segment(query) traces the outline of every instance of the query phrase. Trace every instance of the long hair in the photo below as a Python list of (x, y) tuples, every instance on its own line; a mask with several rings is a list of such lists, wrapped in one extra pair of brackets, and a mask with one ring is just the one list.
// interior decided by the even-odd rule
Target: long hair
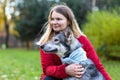
[(72, 31), (74, 36), (77, 38), (78, 37), (82, 35), (83, 34), (79, 27), (74, 15), (72, 10), (66, 5), (60, 4), (56, 4), (58, 5), (54, 5), (51, 9), (48, 17), (48, 21), (46, 26), (42, 26), (47, 28), (46, 29), (46, 30), (38, 43), (40, 45), (44, 44), (45, 43), (51, 39), (54, 33), (54, 31), (51, 26), (50, 24), (51, 18), (51, 14), (52, 16), (53, 11), (55, 11), (61, 14), (66, 17), (66, 18), (69, 23), (69, 25), (68, 25)]

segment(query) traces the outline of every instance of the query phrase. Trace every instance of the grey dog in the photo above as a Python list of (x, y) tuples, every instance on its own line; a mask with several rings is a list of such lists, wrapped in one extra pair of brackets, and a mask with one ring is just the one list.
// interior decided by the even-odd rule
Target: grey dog
[(93, 60), (88, 59), (86, 55), (86, 52), (83, 50), (82, 45), (73, 35), (72, 31), (69, 29), (64, 32), (61, 31), (54, 36), (53, 36), (51, 40), (40, 47), (44, 50), (44, 51), (52, 54), (54, 53), (58, 55), (61, 59), (62, 63), (70, 64), (74, 63), (78, 63), (82, 65), (85, 69), (85, 72), (81, 78), (70, 77), (63, 79), (66, 80), (105, 80), (103, 76), (97, 69), (92, 61)]

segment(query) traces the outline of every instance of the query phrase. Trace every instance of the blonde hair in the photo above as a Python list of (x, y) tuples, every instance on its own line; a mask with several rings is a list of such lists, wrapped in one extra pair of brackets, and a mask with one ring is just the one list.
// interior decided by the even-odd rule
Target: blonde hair
[(38, 43), (40, 45), (44, 44), (45, 43), (50, 40), (54, 33), (54, 32), (51, 26), (50, 27), (51, 16), (53, 11), (55, 11), (65, 16), (67, 19), (69, 23), (69, 26), (73, 33), (73, 34), (76, 38), (82, 35), (83, 34), (79, 27), (77, 22), (71, 9), (66, 5), (60, 4), (58, 4), (54, 6), (51, 8), (48, 18), (48, 21), (46, 26), (44, 27), (46, 27), (46, 31), (45, 32)]

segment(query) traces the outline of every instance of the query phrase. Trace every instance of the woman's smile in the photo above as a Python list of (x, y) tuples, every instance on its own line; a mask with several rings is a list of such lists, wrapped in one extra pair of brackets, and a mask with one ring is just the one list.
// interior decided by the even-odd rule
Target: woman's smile
[(56, 31), (65, 30), (67, 26), (68, 22), (66, 18), (66, 17), (61, 14), (57, 12), (53, 11), (53, 13), (52, 13), (50, 22), (51, 26), (55, 32)]

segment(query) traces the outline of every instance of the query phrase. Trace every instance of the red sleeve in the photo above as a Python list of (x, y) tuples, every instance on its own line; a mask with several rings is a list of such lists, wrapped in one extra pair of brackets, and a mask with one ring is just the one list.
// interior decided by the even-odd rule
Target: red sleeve
[(83, 48), (86, 52), (87, 53), (87, 57), (91, 59), (94, 63), (99, 71), (102, 73), (106, 80), (112, 80), (105, 70), (99, 59), (97, 54), (96, 53), (96, 52), (93, 47), (89, 40), (88, 41), (87, 37), (82, 35), (83, 36), (81, 36), (77, 39), (79, 40), (82, 45), (83, 43)]
[(53, 54), (49, 54), (45, 53), (41, 48), (40, 50), (41, 58), (41, 62), (43, 70), (43, 72), (45, 75), (59, 78), (66, 78), (67, 77), (67, 73), (66, 75), (65, 69), (66, 65), (61, 63), (60, 59), (57, 55)]

